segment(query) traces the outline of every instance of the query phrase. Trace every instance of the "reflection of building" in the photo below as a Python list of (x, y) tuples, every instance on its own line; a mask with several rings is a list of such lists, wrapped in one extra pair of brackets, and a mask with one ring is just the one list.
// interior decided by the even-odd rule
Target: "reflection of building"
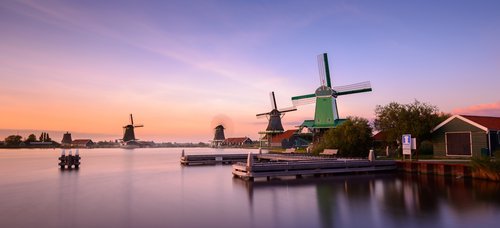
[(251, 139), (247, 137), (238, 137), (236, 138), (228, 138), (223, 141), (222, 145), (226, 146), (235, 147), (239, 147), (248, 145), (252, 145), (252, 143), (253, 143)]
[(88, 139), (76, 139), (72, 141), (72, 147), (79, 148), (89, 148), (93, 147), (94, 144), (92, 140)]
[(454, 115), (441, 123), (432, 130), (432, 140), (434, 148), (434, 155), (441, 156), (480, 156), (481, 154), (486, 155), (493, 156), (495, 151), (500, 151), (500, 117), (473, 116), (463, 115)]

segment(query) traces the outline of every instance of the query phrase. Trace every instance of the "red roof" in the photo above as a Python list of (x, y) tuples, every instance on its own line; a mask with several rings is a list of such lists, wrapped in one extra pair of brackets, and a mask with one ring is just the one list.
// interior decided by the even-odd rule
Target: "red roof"
[(229, 138), (225, 139), (225, 142), (229, 144), (239, 143), (243, 143), (244, 142), (248, 139), (250, 138), (246, 137), (238, 137), (236, 138)]
[(490, 130), (500, 130), (500, 117), (492, 117), (482, 116), (478, 116), (460, 115), (463, 117), (472, 121), (489, 129)]
[(75, 139), (77, 140), (74, 140), (73, 139), (72, 144), (86, 144), (90, 142), (92, 142), (92, 140), (88, 139)]
[(285, 139), (289, 139), (295, 133), (299, 130), (298, 129), (294, 129), (292, 130), (288, 130), (280, 134), (273, 136), (271, 140), (273, 144), (274, 143), (280, 143)]
[(378, 141), (385, 141), (387, 137), (385, 132), (381, 131), (379, 132), (373, 136), (373, 140)]

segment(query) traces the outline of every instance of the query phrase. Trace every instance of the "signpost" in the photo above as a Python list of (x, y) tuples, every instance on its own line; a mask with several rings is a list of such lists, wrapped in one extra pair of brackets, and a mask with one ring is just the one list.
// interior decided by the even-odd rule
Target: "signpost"
[(402, 144), (403, 160), (404, 160), (405, 155), (410, 155), (410, 159), (411, 161), (411, 157), (412, 141), (411, 134), (406, 134), (402, 135)]

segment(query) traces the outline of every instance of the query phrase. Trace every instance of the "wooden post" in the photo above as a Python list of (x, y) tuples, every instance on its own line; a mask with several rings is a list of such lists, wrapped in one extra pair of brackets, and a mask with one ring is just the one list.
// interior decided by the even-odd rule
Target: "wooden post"
[(247, 173), (251, 172), (253, 163), (253, 156), (251, 150), (248, 154), (246, 168), (247, 166)]

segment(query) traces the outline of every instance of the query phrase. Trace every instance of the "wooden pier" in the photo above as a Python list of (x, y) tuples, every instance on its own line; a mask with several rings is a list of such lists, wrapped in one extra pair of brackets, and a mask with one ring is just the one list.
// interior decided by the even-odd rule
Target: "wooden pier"
[[(227, 164), (233, 164), (237, 162), (246, 162), (247, 158), (247, 154), (207, 154), (205, 155), (182, 155), (180, 159), (180, 163), (187, 166), (192, 165), (206, 165)], [(257, 155), (252, 155), (255, 156)]]
[(250, 159), (245, 163), (241, 163), (241, 162), (234, 164), (232, 174), (236, 177), (252, 181), (256, 178), (263, 177), (270, 179), (271, 177), (286, 176), (295, 176), (300, 179), (303, 175), (317, 175), (343, 173), (369, 172), (395, 170), (397, 169), (396, 162), (387, 160), (372, 161), (361, 159), (357, 160), (351, 159), (339, 159), (335, 160), (331, 159), (322, 159), (306, 160), (282, 162), (254, 162)]
[[(247, 162), (248, 154), (224, 154), (186, 155), (182, 154), (179, 162), (183, 165), (208, 165), (223, 164), (221, 165), (230, 164), (234, 164), (238, 162)], [(261, 161), (299, 161), (322, 160), (337, 160), (334, 158), (321, 157), (315, 156), (299, 155), (295, 155), (271, 154), (253, 154), (252, 156), (254, 160)]]

